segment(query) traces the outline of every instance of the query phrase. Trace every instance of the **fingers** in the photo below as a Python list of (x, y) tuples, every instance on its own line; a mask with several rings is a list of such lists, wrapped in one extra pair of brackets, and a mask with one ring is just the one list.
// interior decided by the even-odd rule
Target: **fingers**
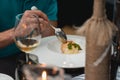
[(48, 19), (47, 15), (42, 12), (43, 11), (37, 10), (27, 10), (24, 12), (24, 16), (27, 17), (34, 17), (31, 15), (36, 15), (41, 18), (42, 18), (46, 21), (48, 21)]
[[(25, 20), (30, 22), (29, 26), (31, 24), (32, 24), (36, 23), (34, 21), (36, 20), (34, 20), (36, 15), (37, 15), (37, 17), (39, 21), (40, 24), (39, 25), (42, 33), (46, 32), (46, 30), (49, 35), (48, 30), (50, 29), (49, 26), (49, 21), (47, 15), (42, 12), (43, 11), (37, 10), (26, 10), (24, 13), (23, 18), (22, 16), (22, 20)], [(33, 16), (34, 14), (35, 16)], [(27, 23), (27, 22), (26, 21), (26, 23)]]
[(40, 23), (40, 27), (42, 32), (46, 31), (49, 25), (47, 21), (46, 21), (41, 18), (39, 18)]

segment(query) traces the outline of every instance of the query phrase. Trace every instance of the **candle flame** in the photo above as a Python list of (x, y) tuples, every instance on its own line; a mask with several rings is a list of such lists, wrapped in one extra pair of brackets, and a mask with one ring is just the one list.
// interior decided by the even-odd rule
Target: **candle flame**
[(47, 80), (47, 73), (48, 72), (44, 71), (42, 73), (42, 80)]
[(30, 62), (29, 60), (28, 64), (32, 64), (31, 60)]

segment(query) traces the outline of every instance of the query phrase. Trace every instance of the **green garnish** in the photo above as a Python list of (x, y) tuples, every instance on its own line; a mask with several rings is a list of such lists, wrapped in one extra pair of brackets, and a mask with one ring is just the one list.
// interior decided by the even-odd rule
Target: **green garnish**
[(71, 51), (72, 47), (72, 43), (70, 42), (68, 45), (68, 49), (70, 49)]
[(72, 47), (73, 46), (76, 48), (78, 48), (78, 50), (82, 50), (80, 46), (78, 45), (80, 44), (70, 42), (68, 45), (68, 49), (70, 49), (71, 51)]
[(78, 46), (78, 50), (82, 50), (80, 46), (77, 44), (75, 43), (73, 44), (76, 49)]

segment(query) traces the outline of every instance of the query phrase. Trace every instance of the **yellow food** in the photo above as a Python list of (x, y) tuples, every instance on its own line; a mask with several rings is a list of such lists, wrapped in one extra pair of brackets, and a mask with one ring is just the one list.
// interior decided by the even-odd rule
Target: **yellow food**
[(80, 50), (82, 50), (79, 44), (76, 43), (72, 41), (67, 41), (66, 43), (62, 43), (61, 46), (61, 51), (65, 54), (75, 54), (79, 53)]

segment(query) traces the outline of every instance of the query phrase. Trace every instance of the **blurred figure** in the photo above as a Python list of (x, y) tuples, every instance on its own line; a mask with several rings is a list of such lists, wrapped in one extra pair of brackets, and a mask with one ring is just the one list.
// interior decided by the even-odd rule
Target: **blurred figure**
[[(52, 35), (54, 35), (54, 33), (53, 29), (50, 28), (52, 27), (49, 27), (48, 23), (50, 23), (54, 25), (55, 26), (57, 26), (57, 1), (55, 0), (1, 0), (0, 3), (0, 73), (5, 73), (13, 77), (14, 77), (14, 75), (15, 71), (14, 71), (16, 66), (16, 62), (18, 58), (22, 52), (21, 53), (19, 49), (18, 49), (14, 43), (14, 31), (13, 33), (14, 27), (13, 29), (15, 22), (15, 16), (20, 13), (24, 13), (24, 19), (28, 17), (29, 17), (30, 14), (35, 14), (39, 16), (41, 19), (42, 17), (42, 22), (41, 26), (42, 32), (42, 36), (44, 37)], [(32, 6), (36, 6), (39, 10), (30, 10)]]

